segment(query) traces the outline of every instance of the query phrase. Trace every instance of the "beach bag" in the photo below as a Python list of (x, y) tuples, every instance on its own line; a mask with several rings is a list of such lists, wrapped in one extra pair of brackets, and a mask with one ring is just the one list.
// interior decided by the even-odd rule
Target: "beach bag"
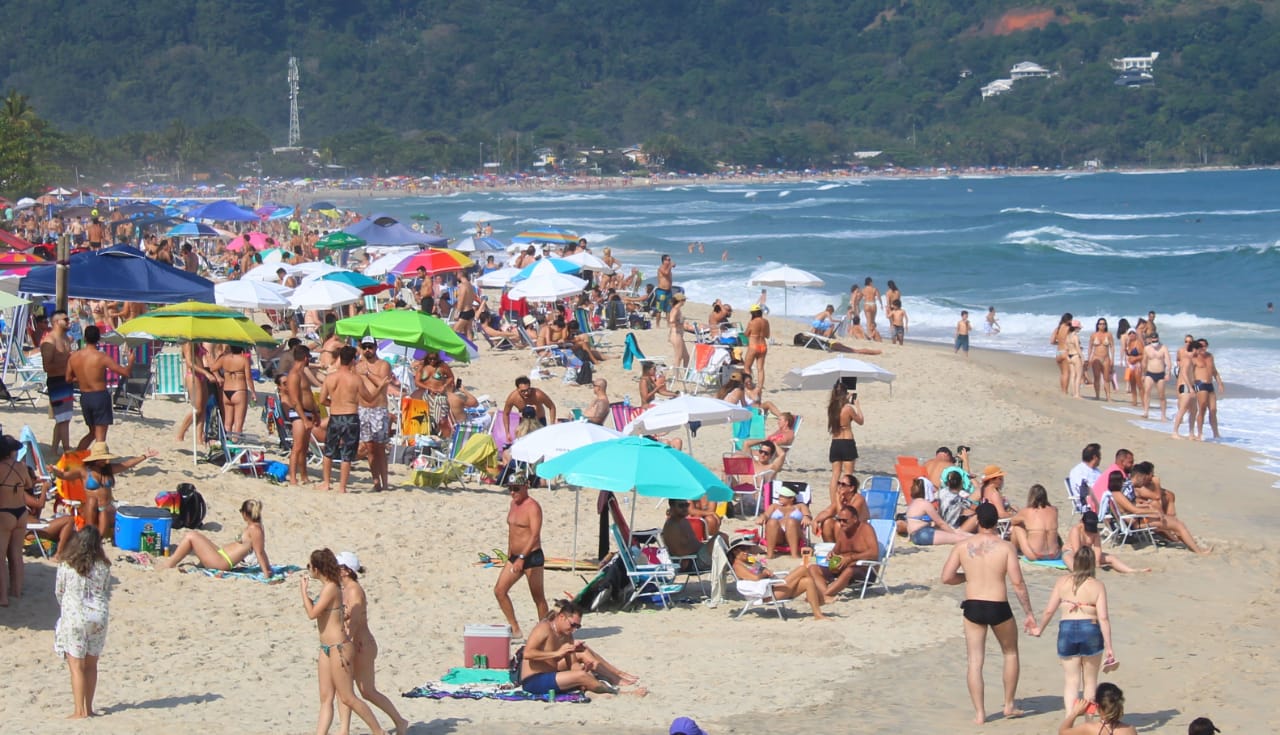
[(288, 477), (288, 465), (282, 462), (276, 461), (270, 461), (265, 464), (264, 472), (267, 476), (276, 482), (281, 483), (286, 482)]
[(179, 496), (179, 509), (173, 523), (173, 528), (180, 528), (197, 529), (202, 528), (207, 509), (203, 496), (196, 490), (195, 486), (189, 483), (180, 483), (176, 489)]
[(521, 682), (521, 673), (525, 646), (521, 645), (515, 652), (510, 661), (509, 668), (509, 675), (511, 683), (519, 685)]

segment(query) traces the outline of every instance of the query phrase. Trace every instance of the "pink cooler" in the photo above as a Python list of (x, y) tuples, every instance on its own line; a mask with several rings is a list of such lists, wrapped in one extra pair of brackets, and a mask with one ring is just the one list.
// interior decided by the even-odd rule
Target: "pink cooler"
[[(511, 627), (505, 624), (494, 625), (488, 624), (465, 624), (464, 629), (464, 668), (478, 668), (503, 669), (508, 668), (510, 657)], [(487, 666), (477, 666), (476, 655), (487, 658)]]

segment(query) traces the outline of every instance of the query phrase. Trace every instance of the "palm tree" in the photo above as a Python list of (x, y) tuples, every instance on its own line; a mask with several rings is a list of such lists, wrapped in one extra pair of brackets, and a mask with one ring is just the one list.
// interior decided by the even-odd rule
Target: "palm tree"
[(36, 120), (35, 109), (29, 104), (29, 98), (14, 89), (10, 89), (4, 99), (2, 115), (8, 121), (16, 125), (23, 126), (29, 125)]

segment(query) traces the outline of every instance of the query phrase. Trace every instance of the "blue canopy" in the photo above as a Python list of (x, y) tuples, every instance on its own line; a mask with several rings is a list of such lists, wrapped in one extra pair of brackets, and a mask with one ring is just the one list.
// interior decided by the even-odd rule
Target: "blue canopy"
[(196, 208), (189, 211), (186, 216), (191, 219), (196, 220), (200, 219), (218, 221), (258, 221), (262, 219), (255, 213), (245, 209), (228, 200), (219, 200)]
[[(122, 244), (98, 251), (81, 253), (71, 256), (68, 298), (127, 301), (151, 303), (177, 303), (190, 300), (214, 303), (214, 283), (202, 277), (146, 257), (141, 250)], [(49, 266), (31, 269), (30, 275), (19, 280), (18, 290), (23, 293), (49, 295), (56, 294), (56, 267)]]
[(447, 238), (438, 237), (419, 232), (399, 223), (395, 218), (384, 214), (374, 214), (346, 228), (342, 232), (361, 238), (370, 246), (423, 245), (434, 247), (444, 247), (447, 243)]

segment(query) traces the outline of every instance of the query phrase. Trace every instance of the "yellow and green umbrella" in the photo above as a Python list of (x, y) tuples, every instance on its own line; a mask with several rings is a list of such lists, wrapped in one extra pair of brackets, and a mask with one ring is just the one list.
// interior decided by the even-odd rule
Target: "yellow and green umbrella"
[(116, 330), (122, 334), (141, 332), (149, 334), (162, 341), (187, 342), (206, 342), (249, 346), (274, 345), (278, 342), (263, 329), (239, 312), (229, 308), (201, 302), (189, 301), (152, 310), (120, 325)]

